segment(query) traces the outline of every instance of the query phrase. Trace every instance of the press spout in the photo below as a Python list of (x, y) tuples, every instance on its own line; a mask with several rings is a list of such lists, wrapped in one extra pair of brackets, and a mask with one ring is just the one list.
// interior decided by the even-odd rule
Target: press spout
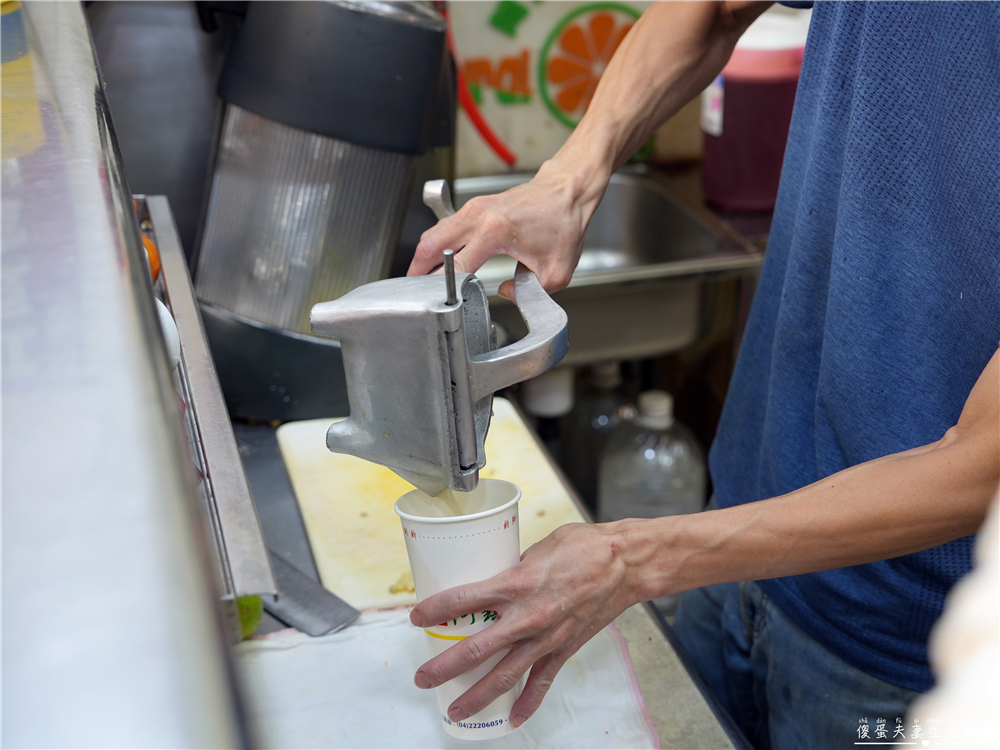
[(364, 447), (371, 442), (364, 433), (358, 431), (357, 421), (350, 417), (334, 424), (327, 430), (326, 443), (328, 449), (333, 452), (354, 455), (363, 455)]

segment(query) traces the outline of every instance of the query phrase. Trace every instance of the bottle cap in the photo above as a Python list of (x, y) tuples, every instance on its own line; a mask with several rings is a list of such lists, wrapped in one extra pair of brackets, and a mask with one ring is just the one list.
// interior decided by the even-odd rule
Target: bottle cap
[(665, 429), (673, 423), (673, 397), (668, 393), (661, 390), (651, 390), (640, 393), (638, 401), (638, 407), (639, 413), (635, 421), (642, 426), (657, 429)]
[(574, 402), (574, 370), (570, 367), (559, 367), (522, 382), (520, 392), (522, 405), (529, 414), (536, 417), (562, 417), (572, 410)]
[(621, 385), (622, 381), (619, 363), (614, 361), (598, 363), (592, 367), (590, 377), (590, 383), (596, 388), (609, 391), (614, 389)]

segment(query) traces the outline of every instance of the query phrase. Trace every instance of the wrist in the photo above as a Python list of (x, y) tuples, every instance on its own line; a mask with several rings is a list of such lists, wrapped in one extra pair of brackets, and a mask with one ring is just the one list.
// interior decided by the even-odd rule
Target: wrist
[(614, 155), (601, 145), (604, 139), (589, 136), (583, 138), (576, 130), (557, 153), (542, 164), (538, 171), (538, 177), (544, 180), (558, 181), (566, 188), (576, 208), (580, 210), (588, 221), (602, 199), (614, 170)]
[(725, 555), (719, 540), (709, 527), (715, 519), (703, 513), (646, 519), (628, 519), (611, 524), (622, 552), (622, 559), (626, 570), (625, 585), (631, 603), (645, 602), (716, 582), (718, 564)]
[(613, 535), (624, 570), (623, 587), (629, 606), (654, 599), (675, 592), (666, 590), (673, 577), (670, 561), (661, 551), (672, 546), (673, 529), (661, 519), (626, 519), (606, 524)]

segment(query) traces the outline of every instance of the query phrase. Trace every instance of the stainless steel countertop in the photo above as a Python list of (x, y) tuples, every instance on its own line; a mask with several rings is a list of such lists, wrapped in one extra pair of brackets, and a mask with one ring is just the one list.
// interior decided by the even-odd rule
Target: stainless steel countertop
[(68, 2), (3, 6), (2, 211), (2, 370), (4, 632), (2, 745), (8, 746), (228, 747), (248, 744), (207, 559), (208, 552), (180, 424), (179, 410), (132, 204), (81, 4)]

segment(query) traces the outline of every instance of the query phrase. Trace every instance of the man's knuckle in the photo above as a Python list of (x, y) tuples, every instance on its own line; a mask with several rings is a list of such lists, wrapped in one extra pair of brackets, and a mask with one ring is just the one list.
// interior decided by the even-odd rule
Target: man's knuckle
[(554, 675), (546, 675), (538, 678), (532, 683), (532, 690), (539, 702), (547, 693), (551, 687), (554, 681)]
[(494, 677), (495, 686), (500, 692), (504, 693), (508, 692), (516, 687), (521, 676), (508, 671), (504, 671), (496, 674), (495, 679)]
[(502, 236), (508, 233), (510, 222), (505, 213), (495, 210), (487, 214), (483, 219), (481, 225), (483, 234), (492, 237)]
[(478, 639), (468, 638), (464, 640), (465, 651), (468, 659), (471, 664), (477, 664), (486, 659), (488, 655), (487, 649), (482, 641)]
[(482, 214), (493, 202), (494, 196), (475, 196), (467, 201), (463, 207), (464, 211), (477, 215)]
[(558, 542), (564, 539), (569, 535), (572, 534), (572, 528), (573, 524), (564, 524), (564, 525), (557, 527), (552, 533), (553, 538)]

